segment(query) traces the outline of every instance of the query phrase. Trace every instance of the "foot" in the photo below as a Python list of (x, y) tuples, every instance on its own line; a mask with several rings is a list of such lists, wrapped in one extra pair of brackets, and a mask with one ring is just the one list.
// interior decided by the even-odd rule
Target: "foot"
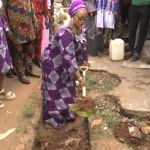
[(40, 75), (37, 73), (30, 72), (26, 71), (25, 74), (27, 76), (35, 77), (36, 78), (40, 78)]
[(121, 38), (123, 36), (120, 34), (115, 38)]
[(107, 43), (105, 43), (104, 46), (105, 49), (108, 49), (109, 48), (109, 44)]
[(0, 109), (4, 108), (4, 104), (0, 101)]
[(146, 63), (150, 65), (150, 61), (149, 61)]
[(34, 61), (35, 65), (39, 67), (40, 68), (41, 68), (40, 61)]
[(12, 72), (11, 71), (10, 69), (6, 74), (7, 77), (10, 78), (14, 78), (14, 76)]
[(126, 54), (125, 53), (124, 59), (127, 60), (128, 60), (132, 57), (133, 53), (131, 51), (129, 52)]
[(5, 92), (3, 88), (0, 92), (0, 100), (11, 100), (16, 98), (14, 97), (16, 97), (14, 93), (10, 92)]
[(30, 82), (28, 78), (24, 75), (18, 75), (18, 77), (19, 81), (20, 81), (24, 84), (30, 84)]
[(140, 59), (140, 55), (137, 53), (136, 53), (131, 57), (131, 61), (136, 61)]

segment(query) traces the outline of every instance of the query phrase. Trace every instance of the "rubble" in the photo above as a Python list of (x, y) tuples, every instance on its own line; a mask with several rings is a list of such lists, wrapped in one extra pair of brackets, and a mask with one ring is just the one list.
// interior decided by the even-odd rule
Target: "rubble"
[(129, 132), (130, 136), (139, 138), (140, 140), (141, 138), (141, 134), (140, 130), (136, 127), (132, 126), (134, 127), (130, 127), (129, 130)]

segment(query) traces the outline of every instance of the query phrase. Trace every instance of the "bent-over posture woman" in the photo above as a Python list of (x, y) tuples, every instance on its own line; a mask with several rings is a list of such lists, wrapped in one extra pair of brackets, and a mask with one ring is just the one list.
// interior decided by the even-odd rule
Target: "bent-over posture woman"
[(80, 0), (75, 0), (77, 1), (73, 1), (69, 9), (69, 14), (71, 17), (71, 21), (67, 26), (63, 26), (59, 28), (56, 32), (54, 37), (44, 52), (41, 60), (43, 76), (42, 91), (43, 98), (44, 104), (44, 114), (43, 118), (46, 122), (50, 124), (55, 128), (60, 128), (66, 125), (68, 121), (74, 119), (74, 115), (72, 111), (68, 108), (67, 104), (74, 103), (75, 91), (75, 78), (77, 78), (80, 83), (81, 87), (85, 85), (85, 83), (80, 74), (78, 67), (78, 61), (83, 65), (88, 65), (87, 61), (86, 44), (86, 38), (87, 34), (83, 24), (86, 19), (88, 15), (87, 8), (84, 2)]

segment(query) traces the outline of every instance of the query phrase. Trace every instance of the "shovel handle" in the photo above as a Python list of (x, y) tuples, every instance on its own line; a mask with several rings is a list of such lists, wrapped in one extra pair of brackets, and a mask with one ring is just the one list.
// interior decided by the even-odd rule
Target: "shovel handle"
[(84, 87), (86, 86), (82, 87), (82, 96), (86, 96), (86, 87)]

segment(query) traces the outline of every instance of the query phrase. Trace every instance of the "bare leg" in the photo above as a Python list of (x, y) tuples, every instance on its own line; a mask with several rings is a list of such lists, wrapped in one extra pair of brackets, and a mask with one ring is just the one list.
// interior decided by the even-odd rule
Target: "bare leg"
[(111, 30), (112, 29), (106, 28), (105, 31), (105, 44), (108, 44), (109, 42), (109, 38)]
[(97, 28), (97, 32), (101, 32), (102, 30), (102, 28)]
[(1, 92), (3, 88), (3, 84), (4, 76), (2, 73), (0, 76), (0, 90)]
[[(0, 92), (3, 90), (3, 84), (4, 78), (4, 74), (1, 74), (0, 77)], [(4, 96), (8, 93), (4, 91), (5, 92), (0, 93), (1, 94), (0, 95), (4, 95)]]
[(118, 36), (116, 37), (121, 37), (123, 35), (124, 23), (121, 23), (120, 26), (120, 31)]

